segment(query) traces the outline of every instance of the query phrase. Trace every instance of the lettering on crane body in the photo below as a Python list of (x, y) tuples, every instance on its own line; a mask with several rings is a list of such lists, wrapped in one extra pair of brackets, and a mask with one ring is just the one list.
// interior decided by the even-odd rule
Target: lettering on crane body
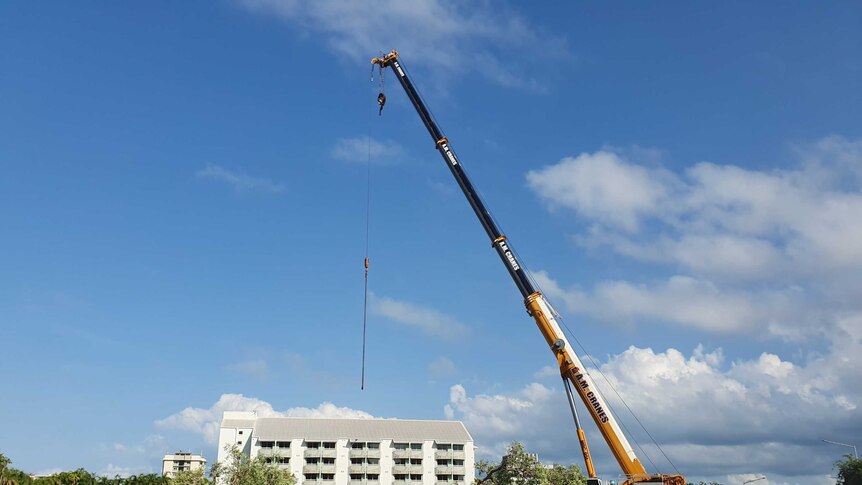
[(580, 388), (586, 391), (586, 396), (590, 404), (594, 409), (599, 417), (600, 421), (603, 423), (608, 423), (608, 417), (597, 397), (590, 389), (589, 384), (584, 378), (584, 373), (577, 373), (575, 376), (576, 381)]
[(446, 143), (444, 143), (440, 146), (442, 147), (447, 158), (450, 162), (450, 164), (454, 166), (458, 164), (457, 160), (451, 150)]
[(504, 240), (499, 243), (500, 247), (514, 271), (520, 270), (520, 267), (511, 251), (509, 249)]
[(393, 64), (398, 74), (402, 77), (406, 76), (405, 75), (403, 71), (400, 66), (400, 65), (397, 61), (393, 61)]

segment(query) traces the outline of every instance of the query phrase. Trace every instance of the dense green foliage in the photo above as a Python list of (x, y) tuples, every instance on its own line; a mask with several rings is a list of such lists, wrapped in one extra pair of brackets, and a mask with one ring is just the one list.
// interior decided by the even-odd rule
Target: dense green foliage
[[(117, 477), (111, 478), (95, 475), (83, 469), (72, 471), (59, 472), (45, 477), (32, 477), (22, 471), (10, 467), (11, 460), (0, 453), (0, 485), (167, 485), (172, 483), (170, 479), (157, 474), (144, 474), (127, 477)], [(205, 483), (187, 482), (182, 485), (203, 485)]]
[(548, 467), (541, 464), (536, 456), (527, 452), (522, 444), (514, 441), (508, 448), (506, 456), (501, 463), (491, 463), (481, 459), (476, 466), (478, 476), (487, 477), (493, 470), (497, 469), (489, 479), (483, 483), (497, 485), (507, 485), (514, 483), (529, 485), (584, 485), (586, 480), (578, 465), (565, 466), (557, 464)]
[(220, 480), (227, 485), (294, 485), (296, 481), (295, 477), (288, 471), (280, 468), (274, 463), (266, 463), (266, 457), (259, 455), (252, 459), (247, 456), (235, 446), (228, 449), (229, 459), (224, 463), (215, 463), (210, 472), (214, 480)]
[(838, 485), (862, 485), (862, 460), (855, 458), (849, 454), (845, 456), (845, 460), (838, 461), (835, 465), (838, 470)]

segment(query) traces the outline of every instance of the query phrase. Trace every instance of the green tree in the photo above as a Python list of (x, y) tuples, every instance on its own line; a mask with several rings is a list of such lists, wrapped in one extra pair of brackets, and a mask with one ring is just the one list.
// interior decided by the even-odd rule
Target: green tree
[(170, 481), (170, 485), (208, 485), (212, 482), (206, 479), (204, 469), (201, 468), (196, 470), (186, 470), (178, 472)]
[(862, 460), (855, 458), (849, 454), (845, 456), (845, 460), (841, 460), (835, 463), (835, 465), (838, 469), (838, 480), (837, 485), (862, 485)]
[(297, 479), (288, 471), (280, 468), (274, 463), (267, 463), (265, 456), (259, 455), (252, 459), (240, 451), (237, 446), (225, 448), (228, 453), (228, 458), (224, 463), (216, 462), (211, 469), (211, 476), (213, 480), (230, 485), (295, 485)]
[(542, 467), (540, 475), (542, 485), (584, 485), (586, 482), (586, 478), (578, 465), (572, 465), (568, 467), (558, 464), (554, 464), (550, 467)]

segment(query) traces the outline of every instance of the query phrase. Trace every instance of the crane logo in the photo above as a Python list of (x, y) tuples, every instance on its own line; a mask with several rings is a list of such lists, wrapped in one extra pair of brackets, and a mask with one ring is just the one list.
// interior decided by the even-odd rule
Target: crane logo
[(577, 373), (575, 376), (578, 386), (586, 392), (586, 396), (591, 406), (593, 407), (602, 423), (607, 423), (609, 419), (597, 397), (590, 389), (588, 381), (584, 377), (584, 373)]
[(500, 248), (503, 252), (513, 270), (516, 271), (520, 269), (520, 267), (511, 251), (509, 249), (505, 242), (506, 241), (502, 241), (498, 244), (500, 244)]
[(453, 166), (458, 165), (457, 159), (455, 157), (448, 145), (448, 144), (443, 143), (441, 146), (446, 156), (449, 161)]

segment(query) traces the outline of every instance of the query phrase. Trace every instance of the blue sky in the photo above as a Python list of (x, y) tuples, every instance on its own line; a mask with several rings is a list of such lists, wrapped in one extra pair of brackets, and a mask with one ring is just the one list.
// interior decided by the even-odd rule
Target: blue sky
[[(267, 413), (463, 420), (476, 438), (480, 456), (497, 456), (508, 441), (521, 439), (544, 460), (581, 463), (559, 381), (547, 368), (552, 361), (515, 290), (391, 73), (386, 78), (387, 107), (376, 117), (377, 85), (369, 82), (369, 58), (395, 47), (487, 203), (571, 329), (684, 474), (734, 484), (764, 473), (772, 483), (827, 483), (832, 462), (846, 451), (819, 440), (852, 441), (862, 433), (862, 293), (862, 217), (862, 93), (862, 9), (857, 2), (659, 3), (654, 4), (390, 2), (226, 0), (137, 5), (103, 2), (7, 2), (0, 6), (0, 273), (0, 361), (5, 391), (0, 402), (0, 449), (20, 468), (33, 472), (80, 467), (111, 474), (156, 471), (163, 453), (187, 448), (215, 458), (212, 430), (222, 410), (251, 408)], [(366, 391), (359, 390), (367, 153), (371, 146), (371, 290)], [(618, 468), (591, 427), (592, 449), (604, 476), (614, 477)], [(660, 470), (671, 471), (630, 416), (621, 416)]]

